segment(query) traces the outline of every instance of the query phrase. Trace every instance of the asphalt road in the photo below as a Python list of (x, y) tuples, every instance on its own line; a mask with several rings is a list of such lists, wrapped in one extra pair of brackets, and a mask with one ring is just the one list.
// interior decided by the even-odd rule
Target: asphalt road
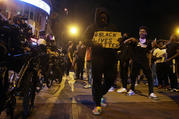
[[(94, 116), (91, 112), (94, 106), (91, 93), (91, 89), (84, 89), (85, 81), (77, 81), (73, 79), (73, 74), (71, 74), (69, 78), (63, 77), (63, 81), (59, 84), (54, 84), (49, 90), (46, 86), (39, 94), (38, 92), (35, 102), (35, 106), (29, 118), (30, 119), (179, 119), (179, 93), (172, 93), (168, 91), (164, 90), (159, 90), (155, 87), (155, 91), (159, 98), (158, 100), (149, 99), (147, 95), (148, 89), (146, 85), (141, 84), (136, 86), (136, 90), (137, 94), (133, 96), (128, 96), (125, 94), (119, 94), (116, 92), (110, 92), (105, 96), (108, 106), (103, 109), (102, 115), (98, 116)], [(22, 109), (22, 101), (18, 99), (15, 114), (16, 119), (21, 119)], [(4, 112), (0, 115), (0, 119), (9, 119)]]

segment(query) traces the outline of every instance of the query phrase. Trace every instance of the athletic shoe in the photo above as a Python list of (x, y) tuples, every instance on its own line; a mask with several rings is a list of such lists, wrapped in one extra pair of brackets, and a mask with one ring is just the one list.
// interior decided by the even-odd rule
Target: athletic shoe
[(129, 90), (128, 95), (130, 96), (135, 95), (135, 92), (133, 90)]
[(156, 94), (152, 93), (150, 93), (149, 98), (158, 98)]
[(95, 115), (100, 115), (102, 112), (102, 108), (99, 106), (98, 106), (96, 107), (92, 110), (92, 113)]
[(179, 89), (174, 88), (170, 90), (172, 91), (170, 92), (179, 92)]
[(108, 90), (108, 92), (112, 92), (116, 89), (113, 87), (112, 87)]
[(89, 84), (87, 84), (83, 87), (86, 89), (91, 88), (91, 85)]
[(125, 88), (121, 88), (116, 91), (119, 93), (127, 93), (127, 89)]

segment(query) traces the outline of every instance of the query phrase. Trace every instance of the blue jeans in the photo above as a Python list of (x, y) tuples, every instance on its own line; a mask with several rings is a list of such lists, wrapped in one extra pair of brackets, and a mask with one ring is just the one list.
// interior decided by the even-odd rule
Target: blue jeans
[(156, 71), (156, 64), (154, 62), (152, 65), (152, 75), (154, 83), (154, 86), (158, 86), (158, 81)]
[(92, 65), (91, 61), (87, 61), (86, 67), (86, 71), (88, 80), (88, 82), (91, 86), (92, 82)]

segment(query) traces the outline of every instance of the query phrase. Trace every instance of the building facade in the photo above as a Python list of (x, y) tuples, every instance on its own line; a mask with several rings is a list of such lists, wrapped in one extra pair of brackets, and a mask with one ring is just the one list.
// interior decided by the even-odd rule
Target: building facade
[(48, 24), (49, 16), (50, 18), (51, 4), (50, 6), (51, 1), (49, 0), (1, 0), (0, 4), (1, 14), (2, 14), (8, 19), (13, 18), (15, 16), (19, 15), (27, 18), (28, 19), (27, 22), (32, 28), (33, 32), (36, 36), (38, 36), (40, 31), (46, 31), (47, 33), (51, 33), (51, 30)]

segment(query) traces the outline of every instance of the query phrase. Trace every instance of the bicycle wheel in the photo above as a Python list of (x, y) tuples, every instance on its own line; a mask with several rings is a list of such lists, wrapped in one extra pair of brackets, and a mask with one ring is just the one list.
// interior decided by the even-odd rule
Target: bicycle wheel
[(51, 86), (52, 86), (54, 78), (54, 73), (51, 66), (50, 68), (49, 66), (48, 74), (46, 78), (46, 84), (49, 89)]
[(23, 106), (24, 110), (23, 117), (26, 118), (27, 118), (27, 116), (31, 113), (32, 109), (33, 105), (34, 107), (35, 93), (35, 86), (33, 80), (34, 76), (33, 78), (33, 72), (28, 72), (30, 73), (26, 73), (28, 74), (27, 77), (26, 81), (24, 83), (24, 93), (23, 97), (24, 95), (23, 100)]

